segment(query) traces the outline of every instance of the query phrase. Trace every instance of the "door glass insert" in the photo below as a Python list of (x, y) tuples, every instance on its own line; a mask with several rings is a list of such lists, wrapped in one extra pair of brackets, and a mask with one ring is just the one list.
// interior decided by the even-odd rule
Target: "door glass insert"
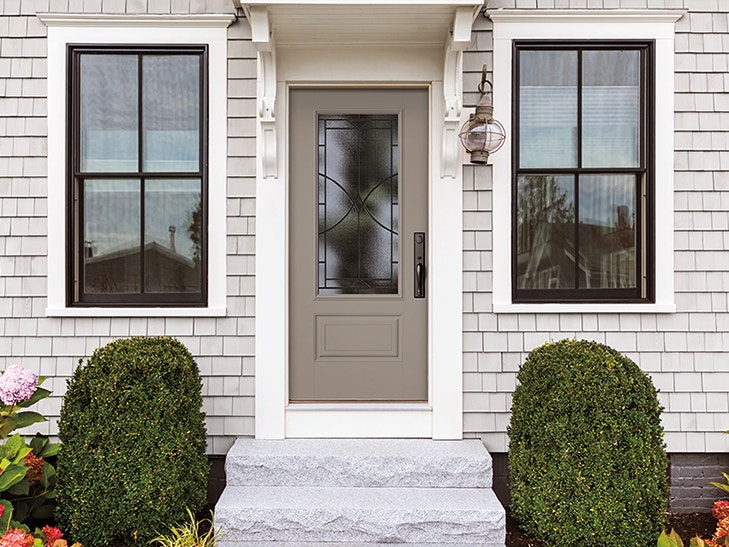
[(398, 114), (318, 114), (318, 295), (352, 294), (398, 294), (399, 252), (398, 221), (399, 217), (398, 182)]

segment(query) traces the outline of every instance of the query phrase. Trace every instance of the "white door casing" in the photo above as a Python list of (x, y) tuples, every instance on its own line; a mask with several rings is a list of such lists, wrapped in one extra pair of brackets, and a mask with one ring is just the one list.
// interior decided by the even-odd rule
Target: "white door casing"
[[(276, 0), (265, 2), (255, 0), (243, 5), (252, 31), (252, 39), (258, 50), (258, 111), (256, 213), (256, 305), (255, 432), (257, 438), (277, 439), (296, 437), (365, 437), (462, 439), (462, 154), (456, 137), (462, 116), (462, 54), (470, 42), (471, 23), (482, 5), (446, 0), (439, 2), (344, 2), (333, 4), (324, 0), (292, 14), (291, 2), (285, 8)], [(317, 87), (426, 87), (430, 90), (429, 221), (428, 325), (429, 397), (427, 404), (288, 404), (288, 364), (288, 90), (296, 86)], [(431, 18), (419, 27), (424, 32), (399, 34), (379, 30), (382, 25), (352, 25), (352, 21), (366, 11), (368, 20), (390, 22), (383, 27), (410, 27), (410, 14)], [(341, 25), (351, 33), (326, 32)]]

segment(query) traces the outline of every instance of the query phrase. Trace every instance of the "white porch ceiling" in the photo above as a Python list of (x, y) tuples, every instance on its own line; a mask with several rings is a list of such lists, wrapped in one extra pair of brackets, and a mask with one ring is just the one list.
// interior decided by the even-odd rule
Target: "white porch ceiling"
[(295, 46), (349, 46), (356, 45), (445, 46), (451, 34), (457, 9), (465, 7), (476, 9), (482, 5), (480, 1), (448, 0), (403, 0), (395, 1), (379, 0), (365, 2), (360, 0), (341, 1), (321, 0), (316, 1), (276, 0), (233, 0), (234, 4), (249, 13), (250, 8), (262, 7), (267, 9), (270, 27), (276, 45), (280, 47)]

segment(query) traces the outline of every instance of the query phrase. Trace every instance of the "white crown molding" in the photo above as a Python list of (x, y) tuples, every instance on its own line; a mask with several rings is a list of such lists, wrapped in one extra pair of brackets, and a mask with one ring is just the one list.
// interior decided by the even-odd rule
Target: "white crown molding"
[(563, 22), (578, 23), (582, 21), (598, 21), (608, 23), (637, 23), (674, 22), (681, 18), (689, 10), (681, 9), (510, 9), (505, 8), (501, 9), (487, 9), (486, 14), (489, 18), (500, 23), (529, 23), (533, 22), (546, 23), (556, 23)]
[(154, 27), (161, 28), (216, 28), (229, 26), (237, 17), (232, 14), (147, 15), (137, 14), (78, 14), (56, 13), (40, 13), (36, 16), (48, 27), (110, 27), (117, 28), (121, 27), (138, 28)]

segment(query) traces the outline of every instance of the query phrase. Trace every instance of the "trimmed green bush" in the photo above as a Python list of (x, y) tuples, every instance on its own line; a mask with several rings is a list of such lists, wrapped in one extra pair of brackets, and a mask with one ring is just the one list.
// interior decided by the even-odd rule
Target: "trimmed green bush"
[(63, 443), (58, 460), (58, 521), (74, 540), (93, 547), (117, 547), (145, 544), (171, 525), (186, 521), (188, 508), (195, 513), (204, 506), (209, 467), (205, 452), (206, 440), (199, 369), (185, 345), (173, 339), (136, 337), (116, 341), (96, 350), (85, 365), (81, 363), (69, 381), (59, 421), (59, 435)]
[(510, 428), (509, 472), (512, 501), (511, 510), (523, 530), (551, 547), (573, 547), (591, 545), (603, 547), (644, 547), (654, 544), (664, 525), (668, 491), (666, 472), (668, 464), (660, 419), (661, 409), (653, 383), (634, 362), (605, 345), (588, 341), (563, 340), (536, 348), (528, 355), (518, 374), (519, 385), (514, 392)]

